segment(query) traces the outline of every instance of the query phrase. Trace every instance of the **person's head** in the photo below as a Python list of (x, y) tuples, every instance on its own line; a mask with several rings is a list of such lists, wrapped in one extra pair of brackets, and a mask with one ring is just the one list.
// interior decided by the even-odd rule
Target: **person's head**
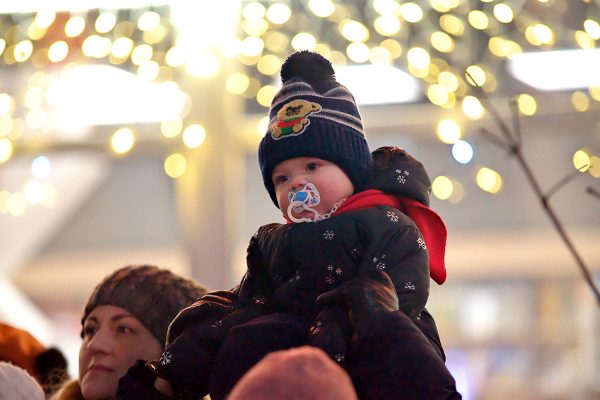
[[(288, 160), (312, 158), (328, 162), (336, 166), (350, 184), (350, 194), (363, 188), (371, 174), (372, 159), (365, 136), (361, 117), (354, 98), (347, 88), (336, 81), (335, 72), (330, 62), (318, 54), (306, 50), (290, 55), (283, 65), (281, 71), (282, 87), (273, 99), (269, 114), (269, 129), (259, 145), (258, 157), (264, 184), (273, 202), (286, 214), (289, 196), (293, 196), (297, 189), (292, 190), (281, 196), (277, 191), (276, 182), (277, 176), (275, 169)], [(308, 180), (316, 188), (308, 188), (308, 192), (312, 192), (324, 198), (337, 174), (322, 182), (321, 187)]]
[(82, 395), (87, 400), (110, 399), (116, 391), (119, 378), (139, 359), (150, 360), (159, 358), (162, 353), (169, 324), (179, 311), (195, 301), (207, 292), (206, 288), (171, 272), (154, 266), (144, 265), (124, 267), (107, 276), (95, 289), (88, 300), (82, 319), (82, 341), (79, 357), (79, 378)]
[(30, 376), (34, 377), (48, 395), (55, 391), (62, 383), (68, 379), (67, 366), (67, 361), (62, 352), (58, 349), (53, 347), (47, 348), (31, 334), (25, 330), (6, 324), (0, 322), (0, 361), (7, 361), (27, 371)]
[(266, 356), (243, 376), (232, 390), (226, 400), (260, 400), (264, 399), (279, 400), (315, 400), (319, 399), (338, 400), (356, 400), (357, 396), (350, 378), (347, 373), (321, 350), (315, 347), (304, 346), (296, 348), (271, 353)]
[(38, 382), (25, 370), (6, 361), (0, 361), (0, 400), (45, 400), (44, 392)]

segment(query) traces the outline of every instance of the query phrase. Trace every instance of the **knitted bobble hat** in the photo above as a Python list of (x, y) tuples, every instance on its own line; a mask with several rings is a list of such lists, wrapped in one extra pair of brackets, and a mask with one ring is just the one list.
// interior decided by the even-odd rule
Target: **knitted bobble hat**
[(275, 205), (277, 201), (272, 180), (273, 169), (280, 163), (286, 160), (298, 157), (315, 157), (332, 162), (341, 168), (348, 176), (356, 191), (361, 190), (369, 178), (372, 164), (372, 160), (363, 128), (362, 120), (354, 97), (347, 88), (336, 81), (334, 69), (329, 61), (317, 53), (306, 51), (300, 51), (289, 56), (284, 63), (281, 70), (282, 87), (273, 99), (269, 114), (269, 129), (259, 145), (258, 157), (264, 184)]
[(107, 276), (95, 289), (89, 299), (82, 318), (82, 327), (88, 316), (96, 306), (109, 305), (120, 307), (126, 310), (139, 320), (164, 347), (168, 327), (170, 323), (181, 309), (186, 307), (207, 293), (207, 289), (191, 280), (179, 276), (167, 270), (148, 265), (124, 267)]

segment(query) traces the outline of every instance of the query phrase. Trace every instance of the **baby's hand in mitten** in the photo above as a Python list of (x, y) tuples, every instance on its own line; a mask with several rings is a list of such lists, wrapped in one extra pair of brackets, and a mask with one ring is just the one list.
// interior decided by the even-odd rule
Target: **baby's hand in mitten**
[(345, 306), (349, 309), (351, 322), (355, 325), (357, 321), (364, 321), (376, 314), (383, 312), (396, 311), (399, 307), (397, 294), (394, 285), (390, 278), (385, 272), (379, 271), (373, 271), (368, 273), (362, 274), (353, 280), (346, 282), (334, 289), (322, 294), (317, 298), (317, 302), (323, 306)]
[(309, 344), (319, 348), (326, 352), (331, 358), (341, 364), (345, 361), (348, 343), (352, 333), (350, 327), (347, 309), (344, 307), (326, 307), (316, 317), (310, 329), (310, 335)]
[(142, 360), (138, 360), (133, 366), (129, 368), (128, 373), (119, 379), (117, 392), (113, 398), (113, 400), (127, 400), (131, 399), (150, 400), (164, 400), (170, 398), (156, 390), (154, 384), (157, 378), (155, 373), (152, 368), (148, 368), (146, 362)]

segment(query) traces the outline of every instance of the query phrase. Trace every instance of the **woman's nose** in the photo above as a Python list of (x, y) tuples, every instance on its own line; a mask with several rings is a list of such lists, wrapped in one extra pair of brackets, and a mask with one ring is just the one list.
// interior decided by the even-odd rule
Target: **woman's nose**
[(87, 345), (88, 350), (94, 352), (103, 352), (107, 353), (110, 352), (112, 345), (112, 340), (110, 332), (105, 329), (99, 329), (89, 341)]

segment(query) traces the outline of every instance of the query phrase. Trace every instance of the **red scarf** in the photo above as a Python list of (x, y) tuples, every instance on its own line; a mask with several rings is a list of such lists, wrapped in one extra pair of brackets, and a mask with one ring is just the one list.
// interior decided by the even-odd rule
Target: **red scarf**
[(412, 199), (400, 197), (388, 194), (376, 189), (369, 189), (356, 194), (344, 201), (340, 206), (332, 215), (338, 215), (342, 213), (366, 209), (380, 205), (389, 206), (399, 210), (411, 218), (415, 223), (423, 236), (424, 240), (429, 252), (429, 265), (431, 278), (440, 285), (446, 280), (446, 272), (444, 259), (447, 236), (447, 231), (444, 223), (441, 217), (430, 208)]

